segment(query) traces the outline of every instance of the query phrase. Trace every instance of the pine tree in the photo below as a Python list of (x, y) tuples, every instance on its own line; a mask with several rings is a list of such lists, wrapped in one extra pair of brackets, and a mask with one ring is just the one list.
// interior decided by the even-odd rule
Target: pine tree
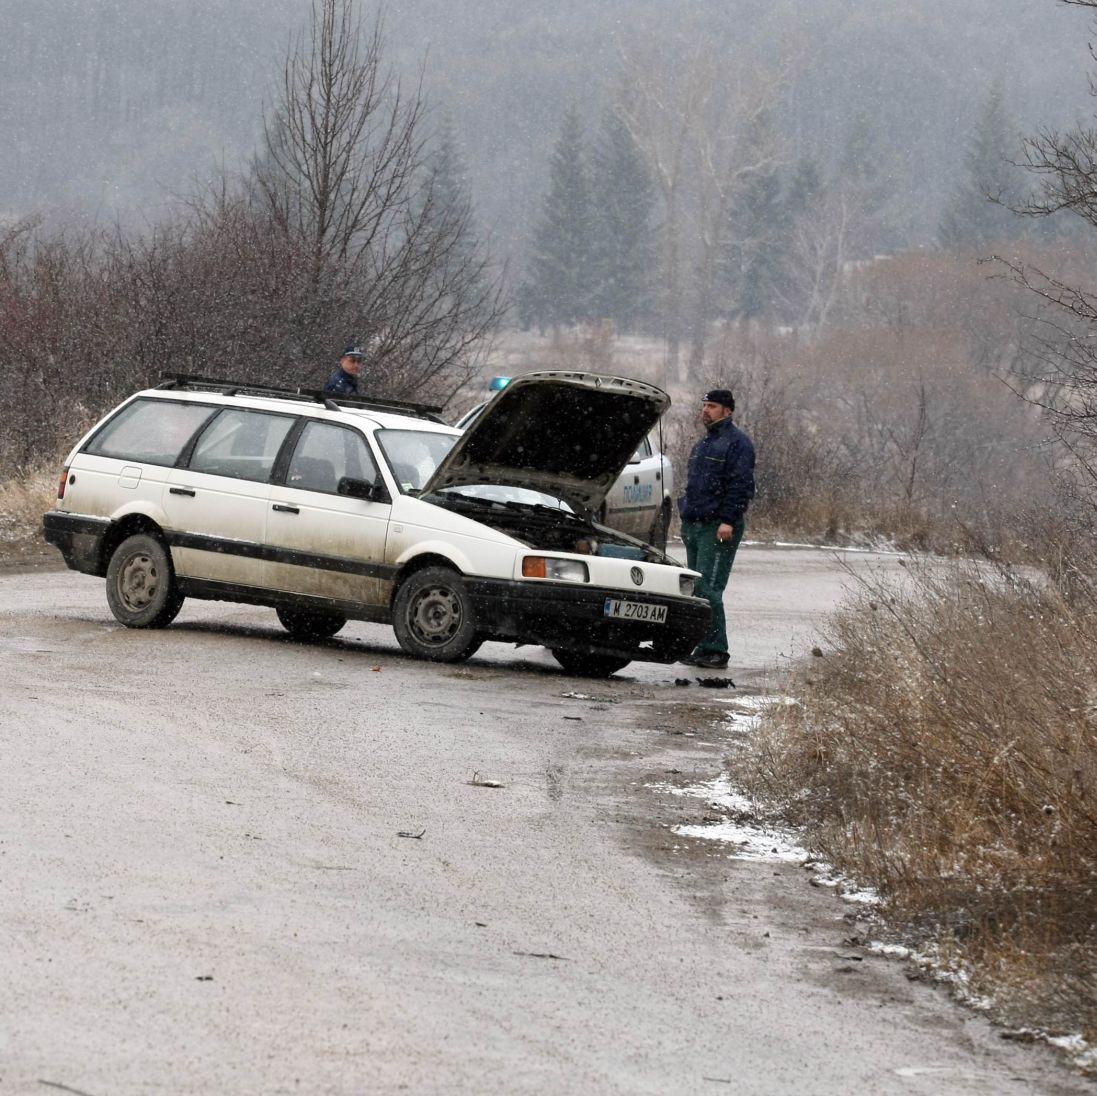
[(954, 194), (945, 211), (938, 234), (941, 245), (952, 248), (979, 248), (992, 242), (1015, 239), (1028, 233), (1029, 224), (1007, 207), (1019, 205), (1023, 190), (1023, 175), (1016, 163), (1020, 151), (1015, 128), (1007, 112), (1001, 88), (995, 85), (989, 94), (968, 144), (965, 157), (967, 177)]
[(628, 129), (615, 111), (608, 110), (603, 118), (598, 142), (593, 152), (591, 170), (591, 254), (594, 314), (612, 320), (618, 331), (634, 331), (648, 309), (652, 274), (656, 260), (652, 224), (655, 199), (654, 185), (643, 157)]
[(551, 157), (549, 187), (534, 236), (527, 280), (521, 291), (520, 307), (523, 321), (541, 326), (559, 327), (589, 320), (592, 316), (593, 264), (591, 256), (590, 199), (582, 130), (576, 110), (572, 107), (567, 113)]
[(461, 152), (451, 118), (445, 115), (435, 136), (435, 146), (428, 162), (428, 184), (424, 197), (430, 204), (430, 216), (436, 224), (460, 229), (449, 261), (467, 260), (480, 250), (478, 227), (475, 220), (467, 167)]
[(722, 280), (729, 292), (728, 306), (724, 310), (727, 315), (750, 320), (758, 318), (772, 308), (773, 284), (778, 275), (777, 254), (782, 227), (781, 182), (778, 159), (775, 153), (778, 142), (776, 122), (771, 111), (764, 110), (754, 119), (744, 139), (741, 154), (742, 162), (754, 165), (745, 171), (729, 196), (725, 232), (727, 246), (721, 266)]

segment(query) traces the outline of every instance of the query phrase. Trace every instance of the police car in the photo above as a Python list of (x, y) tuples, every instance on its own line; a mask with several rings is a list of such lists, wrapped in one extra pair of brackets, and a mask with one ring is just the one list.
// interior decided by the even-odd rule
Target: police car
[(64, 463), (55, 507), (44, 515), (44, 533), (72, 569), (105, 579), (107, 604), (117, 620), (132, 629), (168, 626), (188, 597), (270, 606), (289, 633), (302, 638), (331, 637), (351, 618), (389, 624), (405, 652), (440, 663), (467, 659), (485, 640), (545, 645), (568, 672), (605, 677), (635, 660), (670, 663), (691, 651), (707, 627), (709, 604), (693, 595), (696, 575), (655, 547), (596, 520), (622, 471), (670, 403), (665, 392), (639, 381), (580, 372), (540, 372), (516, 379), (463, 432), (440, 421), (431, 409), (392, 401), (344, 398), (176, 374), (126, 400), (79, 441)]

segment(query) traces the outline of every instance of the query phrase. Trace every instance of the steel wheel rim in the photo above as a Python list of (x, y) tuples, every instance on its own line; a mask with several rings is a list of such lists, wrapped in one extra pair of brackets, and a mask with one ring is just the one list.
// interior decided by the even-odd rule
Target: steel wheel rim
[(409, 623), (411, 630), (420, 642), (433, 646), (440, 646), (452, 639), (460, 627), (462, 616), (460, 602), (453, 590), (443, 586), (433, 586), (419, 593), (412, 604)]
[(128, 558), (120, 571), (117, 585), (119, 596), (127, 608), (132, 611), (141, 611), (151, 604), (157, 593), (160, 581), (159, 571), (154, 560), (148, 554), (142, 553)]

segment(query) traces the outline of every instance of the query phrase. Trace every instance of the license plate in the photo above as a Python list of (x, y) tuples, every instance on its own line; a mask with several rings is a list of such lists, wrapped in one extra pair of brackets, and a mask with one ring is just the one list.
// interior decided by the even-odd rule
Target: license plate
[(665, 623), (667, 616), (667, 606), (649, 603), (606, 599), (604, 609), (604, 615), (610, 618), (653, 623)]

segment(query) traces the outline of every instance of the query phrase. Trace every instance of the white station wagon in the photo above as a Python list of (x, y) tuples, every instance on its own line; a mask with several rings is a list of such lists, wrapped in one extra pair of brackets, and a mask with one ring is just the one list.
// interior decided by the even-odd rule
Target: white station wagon
[(604, 677), (635, 660), (669, 663), (690, 652), (707, 628), (709, 605), (693, 595), (695, 575), (655, 547), (592, 521), (614, 481), (670, 402), (662, 390), (635, 380), (574, 372), (540, 372), (515, 380), (464, 433), (439, 421), (427, 409), (394, 402), (339, 398), (180, 375), (132, 396), (98, 423), (73, 449), (62, 472), (56, 506), (44, 516), (44, 534), (74, 570), (105, 578), (108, 605), (119, 622), (134, 628), (166, 627), (189, 597), (271, 606), (288, 632), (303, 638), (330, 638), (350, 619), (390, 623), (404, 651), (439, 663), (466, 659), (487, 640), (545, 645), (568, 672)]

